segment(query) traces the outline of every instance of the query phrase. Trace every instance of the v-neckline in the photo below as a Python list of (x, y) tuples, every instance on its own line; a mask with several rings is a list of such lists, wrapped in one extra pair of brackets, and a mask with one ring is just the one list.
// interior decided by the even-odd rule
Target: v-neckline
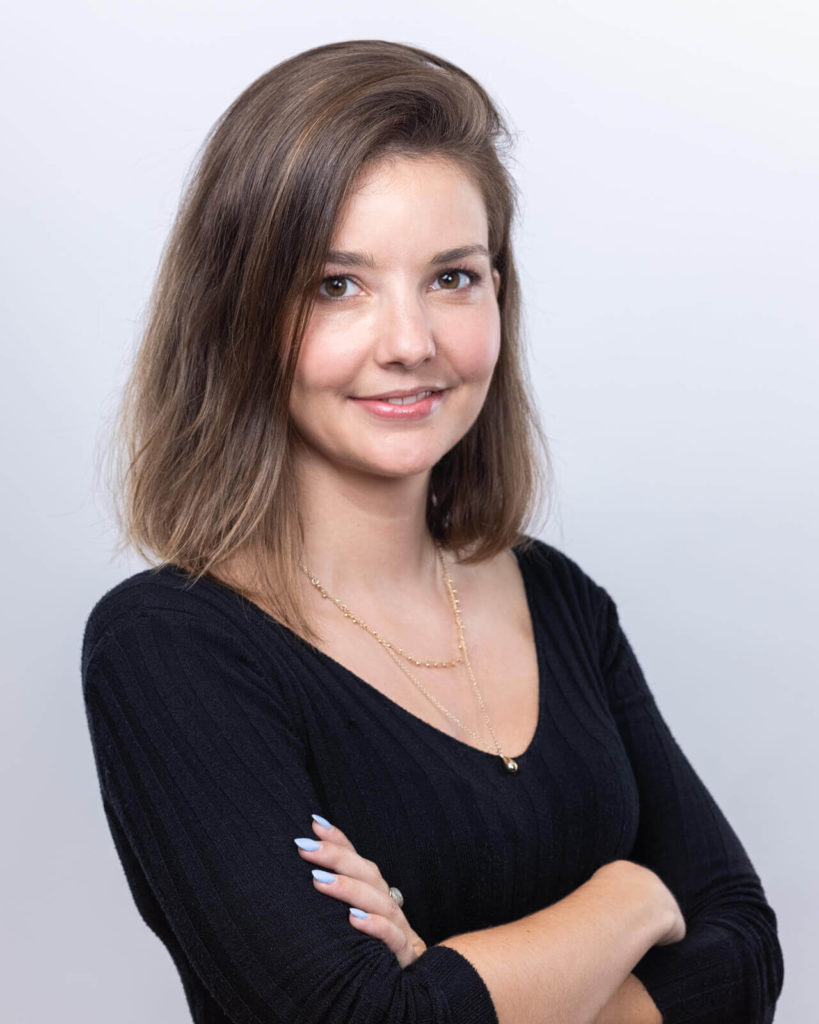
[[(499, 755), (495, 752), (475, 746), (441, 729), (408, 710), (346, 666), (319, 648), (309, 643), (283, 623), (276, 619), (254, 602), (242, 597), (242, 601), (252, 606), (264, 619), (266, 624), (284, 632), (302, 652), (309, 653), (329, 668), (351, 680), (357, 685), (363, 686), (400, 715), (405, 716), (420, 728), (429, 730), (445, 741), (450, 741), (471, 751), (479, 757), (499, 760)], [(522, 577), (536, 654), (538, 694), (537, 699), (538, 714), (534, 732), (525, 750), (519, 754), (504, 753), (518, 762), (522, 761), (536, 745), (544, 725), (544, 672), (545, 660), (541, 640), (536, 621), (536, 605), (526, 552), (519, 552), (512, 547)], [(205, 578), (211, 582), (237, 596), (237, 592), (216, 581)]]

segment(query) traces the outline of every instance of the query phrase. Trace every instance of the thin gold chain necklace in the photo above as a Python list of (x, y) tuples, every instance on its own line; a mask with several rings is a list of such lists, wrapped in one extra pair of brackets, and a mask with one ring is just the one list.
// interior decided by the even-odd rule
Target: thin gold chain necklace
[[(389, 653), (394, 652), (419, 667), (428, 668), (447, 668), (454, 667), (464, 662), (463, 650), (459, 647), (460, 653), (456, 659), (448, 661), (433, 661), (425, 659), (417, 659), (410, 655), (402, 648), (398, 647), (384, 637), (360, 618), (350, 612), (348, 607), (340, 600), (331, 596), (317, 578), (313, 576), (303, 563), (299, 562), (299, 566), (325, 599), (332, 601), (345, 617), (355, 624), (360, 626), (378, 641)], [(445, 582), (448, 577), (440, 552), (440, 547), (436, 544), (441, 561)]]
[[(486, 723), (492, 736), (496, 754), (500, 757), (505, 770), (511, 774), (520, 771), (516, 761), (502, 752), (487, 712), (485, 703), (470, 663), (463, 628), (463, 624), (456, 590), (445, 563), (441, 546), (436, 540), (435, 544), (455, 620), (460, 654), (456, 661), (447, 663), (420, 661), (403, 654), (406, 658), (423, 667), (448, 667), (464, 661)], [(483, 747), (487, 746), (479, 734), (465, 725), (450, 711), (443, 706), (402, 664), (395, 652), (404, 654), (402, 650), (384, 639), (358, 616), (352, 615), (346, 605), (331, 596), (316, 577), (300, 562), (299, 566), (311, 582), (319, 591), (323, 598), (331, 600), (348, 619), (365, 629), (368, 633), (379, 641), (396, 665), (429, 700), (463, 730), (471, 734)]]

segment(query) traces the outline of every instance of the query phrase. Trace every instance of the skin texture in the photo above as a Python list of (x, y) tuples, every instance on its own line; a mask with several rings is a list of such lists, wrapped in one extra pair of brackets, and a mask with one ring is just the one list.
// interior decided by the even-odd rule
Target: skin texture
[[(404, 159), (380, 163), (366, 173), (343, 210), (331, 249), (371, 253), (378, 268), (327, 263), (326, 273), (340, 278), (322, 284), (304, 337), (291, 396), (290, 414), (308, 448), (301, 456), (302, 469), (318, 473), (362, 473), (397, 479), (419, 474), (423, 484), (432, 466), (461, 439), (480, 413), (499, 352), (500, 321), (496, 298), (500, 277), (485, 254), (435, 266), (430, 265), (431, 256), (451, 247), (487, 243), (488, 228), (482, 195), (459, 167), (439, 159)], [(400, 425), (380, 421), (349, 400), (430, 383), (449, 389), (438, 411), (424, 420)], [(481, 275), (481, 281), (472, 284), (464, 274), (444, 274), (454, 263)]]

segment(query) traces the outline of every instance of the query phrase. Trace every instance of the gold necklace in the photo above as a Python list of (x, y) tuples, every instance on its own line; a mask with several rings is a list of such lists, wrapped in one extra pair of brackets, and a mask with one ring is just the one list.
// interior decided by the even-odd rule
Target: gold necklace
[[(404, 654), (405, 657), (424, 667), (446, 667), (457, 664), (461, 661), (465, 663), (483, 715), (492, 737), (496, 753), (501, 759), (505, 770), (511, 774), (520, 771), (516, 761), (502, 753), (490, 721), (482, 695), (470, 663), (463, 630), (463, 624), (456, 590), (445, 564), (441, 545), (436, 540), (435, 544), (454, 615), (458, 637), (459, 658), (453, 662), (447, 663), (418, 661)], [(301, 562), (300, 567), (325, 599), (330, 599), (352, 621), (363, 628), (380, 642), (396, 665), (427, 698), (463, 730), (471, 734), (481, 745), (485, 746), (482, 737), (472, 729), (464, 725), (452, 712), (447, 709), (431, 694), (423, 686), (401, 663), (395, 652), (404, 653), (401, 649), (381, 638), (379, 634), (358, 617), (351, 614), (345, 605), (333, 598)]]
[[(331, 600), (347, 619), (364, 629), (380, 643), (389, 653), (394, 652), (419, 667), (428, 668), (447, 668), (454, 667), (464, 662), (464, 655), (459, 643), (460, 652), (456, 659), (448, 661), (432, 661), (425, 659), (417, 659), (407, 653), (403, 648), (397, 647), (357, 616), (353, 615), (345, 604), (338, 599), (331, 596), (321, 584), (317, 578), (313, 576), (304, 564), (300, 560), (299, 567), (306, 574), (310, 581), (320, 592), (323, 598)], [(445, 582), (447, 579), (447, 574), (440, 552), (440, 547), (436, 544), (441, 562)]]

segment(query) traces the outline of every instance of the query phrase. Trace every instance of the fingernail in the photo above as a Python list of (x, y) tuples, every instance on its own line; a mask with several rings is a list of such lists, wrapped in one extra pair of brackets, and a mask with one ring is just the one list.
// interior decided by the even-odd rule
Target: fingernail
[(362, 910), (355, 908), (351, 907), (349, 912), (356, 917), (362, 919), (369, 918), (370, 915)]
[(312, 874), (317, 881), (324, 883), (330, 883), (336, 881), (336, 875), (321, 869), (313, 869)]
[(333, 827), (325, 818), (317, 814), (312, 814), (312, 818), (320, 825), (325, 828), (330, 829)]
[(299, 848), (308, 851), (314, 851), (320, 848), (320, 843), (310, 838), (297, 838), (293, 840)]

